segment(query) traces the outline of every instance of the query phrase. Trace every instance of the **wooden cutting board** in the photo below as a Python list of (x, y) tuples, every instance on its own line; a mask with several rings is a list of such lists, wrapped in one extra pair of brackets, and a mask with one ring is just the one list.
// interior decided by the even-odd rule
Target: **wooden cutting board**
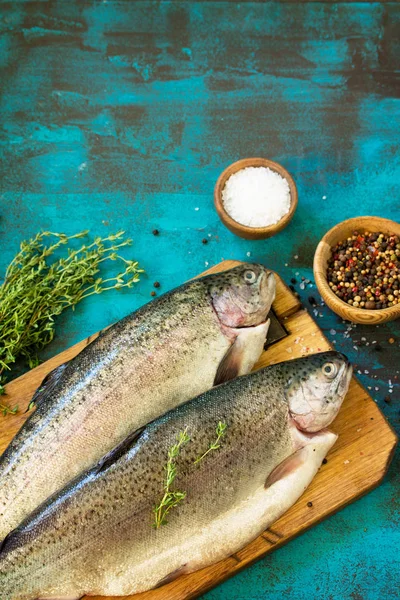
[[(330, 428), (340, 436), (329, 454), (327, 464), (323, 465), (310, 486), (296, 504), (271, 527), (246, 547), (226, 559), (195, 573), (183, 576), (161, 588), (129, 597), (138, 600), (185, 600), (199, 596), (273, 550), (278, 548), (323, 519), (364, 495), (381, 482), (389, 466), (397, 441), (396, 435), (386, 421), (376, 404), (354, 376), (348, 393), (338, 416)], [(278, 362), (329, 349), (330, 345), (317, 325), (282, 280), (277, 275), (277, 294), (273, 307), (277, 316), (288, 332), (288, 336), (268, 348), (262, 355), (255, 369)], [(58, 355), (7, 385), (7, 399), (11, 405), (18, 404), (20, 409), (18, 415), (0, 418), (0, 453), (4, 450), (28, 416), (24, 412), (35, 390), (47, 374), (57, 366), (69, 360), (96, 338), (95, 334)], [(221, 271), (236, 265), (236, 261), (225, 261), (206, 272)], [(101, 600), (115, 600), (115, 596), (106, 599), (102, 596)], [(312, 508), (306, 505), (312, 501)]]

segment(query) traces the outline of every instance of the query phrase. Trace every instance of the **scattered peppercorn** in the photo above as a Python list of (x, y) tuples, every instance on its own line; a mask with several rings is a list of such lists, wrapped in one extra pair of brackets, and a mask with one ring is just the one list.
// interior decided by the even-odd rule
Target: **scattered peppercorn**
[(313, 504), (310, 500), (308, 503), (307, 501), (307, 506), (310, 507), (314, 506), (313, 505)]
[(388, 404), (392, 403), (391, 402), (391, 397), (388, 395), (384, 397), (384, 402)]
[(153, 285), (155, 288), (159, 288), (160, 287), (160, 283), (157, 281), (155, 281)]
[(154, 236), (158, 236), (159, 234), (160, 233), (158, 229), (154, 229), (152, 232)]
[(311, 306), (316, 306), (317, 304), (316, 299), (312, 296), (311, 295), (308, 299), (309, 302)]
[(293, 292), (295, 292), (295, 289), (293, 285), (289, 285), (289, 289)]
[(290, 280), (293, 285), (295, 285), (297, 282), (298, 281), (294, 278), (290, 278), (292, 279)]
[(156, 292), (155, 291), (151, 291), (151, 294), (150, 295), (154, 297), (155, 295), (156, 297)]
[(355, 231), (353, 235), (338, 243), (332, 250), (331, 256), (328, 262), (327, 273), (328, 284), (333, 292), (345, 302), (355, 307), (371, 310), (383, 309), (400, 304), (400, 236), (380, 233), (362, 233)]
[(322, 464), (327, 464), (327, 462), (328, 462), (326, 458), (324, 458), (322, 462)]
[(376, 344), (374, 347), (375, 351), (380, 351), (382, 350), (382, 346), (380, 344)]
[(209, 241), (205, 238), (203, 238), (202, 241), (203, 244), (207, 244), (208, 242)]

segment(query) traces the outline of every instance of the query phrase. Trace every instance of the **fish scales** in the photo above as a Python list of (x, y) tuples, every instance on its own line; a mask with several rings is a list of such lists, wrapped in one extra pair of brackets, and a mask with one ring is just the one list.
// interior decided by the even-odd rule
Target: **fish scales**
[(262, 266), (245, 264), (229, 271), (190, 282), (160, 297), (112, 326), (69, 363), (55, 371), (38, 395), (37, 408), (0, 458), (0, 539), (49, 496), (97, 461), (132, 431), (177, 405), (212, 387), (218, 369), (231, 349), (240, 346), (229, 367), (224, 372), (227, 378), (249, 370), (261, 353), (268, 326), (264, 321), (275, 294), (273, 275)]
[[(272, 366), (217, 387), (155, 420), (138, 433), (138, 438), (126, 447), (125, 453), (92, 469), (43, 505), (6, 540), (0, 555), (0, 584), (6, 600), (29, 600), (62, 596), (78, 598), (84, 594), (127, 595), (153, 587), (178, 574), (199, 568), (234, 552), (257, 535), (295, 501), (309, 483), (336, 436), (328, 432), (302, 433), (292, 424), (291, 413), (301, 410), (304, 390), (308, 384), (307, 399), (315, 421), (324, 415), (323, 427), (334, 417), (347, 390), (351, 372), (346, 359), (337, 353), (328, 352), (318, 356)], [(176, 459), (177, 475), (172, 488), (186, 493), (186, 498), (168, 513), (167, 524), (154, 528), (154, 507), (162, 498), (168, 452), (182, 430), (190, 436)], [(219, 447), (194, 464), (215, 439), (218, 422), (227, 424)], [(333, 378), (322, 369), (335, 369)]]
[[(141, 563), (150, 559), (154, 552), (165, 552), (170, 546), (171, 529), (179, 536), (182, 519), (198, 527), (210, 519), (210, 505), (215, 515), (246, 497), (250, 486), (262, 485), (273, 466), (291, 453), (291, 447), (286, 429), (287, 406), (284, 401), (270, 402), (266, 415), (262, 386), (258, 394), (253, 386), (251, 407), (247, 395), (240, 390), (240, 382), (234, 382), (229, 390), (216, 388), (210, 399), (201, 397), (147, 427), (135, 446), (115, 464), (102, 473), (89, 475), (72, 486), (60, 501), (60, 510), (51, 513), (52, 528), (42, 539), (42, 546), (45, 552), (51, 553), (53, 561), (61, 560), (62, 568), (80, 562), (83, 578), (89, 572), (96, 573), (98, 561), (108, 548), (118, 555), (116, 563), (121, 560), (133, 535), (141, 540), (135, 547), (135, 554)], [(168, 450), (176, 441), (176, 435), (187, 426), (191, 441), (183, 447), (178, 461), (179, 469), (175, 488), (187, 491), (186, 500), (174, 511), (169, 512), (168, 525), (155, 530), (153, 508), (164, 492), (162, 487)], [(193, 464), (195, 459), (203, 453), (214, 438), (218, 420), (227, 423), (227, 433), (218, 452), (211, 453), (197, 465)], [(271, 445), (270, 431), (276, 431), (276, 447), (272, 454), (278, 458), (255, 475), (255, 465), (264, 460)], [(27, 569), (36, 567), (37, 557), (32, 552), (32, 558), (26, 562)], [(32, 534), (28, 532), (18, 543), (24, 543)], [(65, 516), (63, 501), (68, 508), (69, 518)], [(36, 539), (31, 541), (32, 549), (38, 546)], [(92, 489), (88, 496), (86, 487), (92, 483)], [(215, 477), (219, 478), (219, 486), (215, 486)], [(91, 549), (95, 538), (96, 550)], [(16, 577), (21, 578), (21, 573), (14, 572)], [(41, 528), (41, 518), (36, 527)]]

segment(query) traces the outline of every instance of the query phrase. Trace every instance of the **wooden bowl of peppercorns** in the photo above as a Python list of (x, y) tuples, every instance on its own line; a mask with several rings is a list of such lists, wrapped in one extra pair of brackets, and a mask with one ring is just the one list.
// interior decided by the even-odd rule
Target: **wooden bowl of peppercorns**
[(344, 319), (361, 324), (378, 324), (397, 319), (400, 315), (400, 224), (384, 218), (368, 216), (349, 219), (340, 223), (327, 232), (318, 245), (314, 257), (314, 271), (315, 281), (322, 298), (330, 308)]

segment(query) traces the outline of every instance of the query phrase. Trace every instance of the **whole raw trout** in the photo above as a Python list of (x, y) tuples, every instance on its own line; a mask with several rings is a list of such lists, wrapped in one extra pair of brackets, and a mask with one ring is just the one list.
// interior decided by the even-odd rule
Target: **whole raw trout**
[(133, 431), (174, 407), (219, 383), (250, 371), (262, 351), (268, 328), (265, 319), (275, 295), (275, 276), (261, 265), (245, 263), (231, 270), (192, 281), (160, 297), (112, 326), (71, 361), (55, 370), (47, 379), (34, 397), (38, 407), (10, 444), (0, 460), (0, 540), (48, 497), (92, 465)]
[[(2, 600), (26, 600), (58, 598), (77, 599), (84, 595), (128, 595), (166, 583), (181, 574), (196, 570), (224, 558), (237, 551), (271, 524), (296, 501), (310, 483), (337, 436), (323, 428), (333, 420), (347, 391), (352, 370), (345, 356), (335, 352), (327, 352), (272, 366), (217, 387), (157, 419), (139, 431), (97, 465), (43, 505), (6, 539), (0, 552), (0, 585)], [(176, 476), (165, 493), (166, 480), (171, 476), (171, 464)]]

